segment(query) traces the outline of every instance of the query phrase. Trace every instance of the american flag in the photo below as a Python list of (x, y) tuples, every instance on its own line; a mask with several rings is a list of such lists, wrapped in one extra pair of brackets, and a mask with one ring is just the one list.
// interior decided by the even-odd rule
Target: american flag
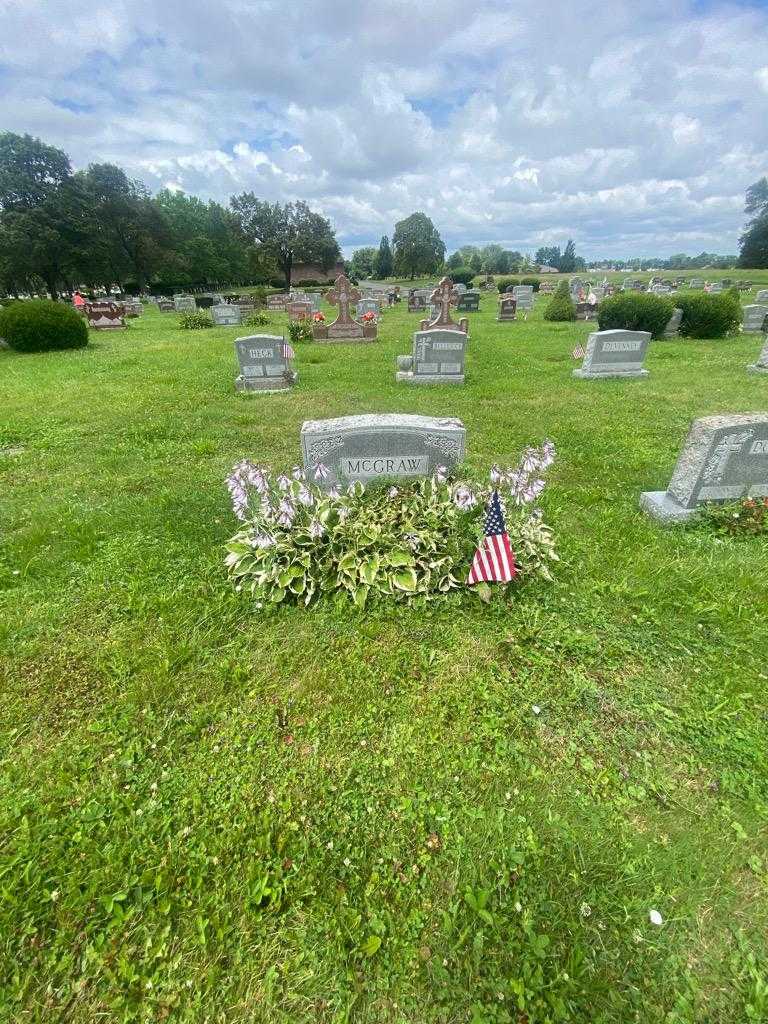
[(283, 355), (286, 360), (290, 359), (295, 357), (295, 353), (291, 345), (284, 341), (283, 350)]
[(573, 350), (572, 355), (574, 359), (583, 359), (585, 355), (585, 351), (584, 347), (579, 343)]
[(484, 539), (475, 554), (467, 582), (468, 587), (480, 582), (510, 582), (516, 575), (514, 552), (512, 552), (498, 493), (494, 491), (489, 501), (484, 529)]

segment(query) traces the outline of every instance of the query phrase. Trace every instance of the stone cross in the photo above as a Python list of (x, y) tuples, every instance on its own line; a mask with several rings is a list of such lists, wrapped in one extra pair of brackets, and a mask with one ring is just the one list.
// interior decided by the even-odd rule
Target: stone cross
[(354, 287), (346, 276), (342, 274), (336, 280), (334, 286), (326, 295), (326, 299), (330, 304), (339, 306), (339, 315), (333, 324), (338, 326), (352, 326), (355, 322), (350, 312), (350, 306), (361, 298), (361, 294), (358, 289)]
[(457, 298), (453, 290), (453, 284), (450, 278), (444, 277), (429, 297), (431, 302), (440, 307), (437, 317), (433, 322), (432, 326), (439, 327), (448, 324), (453, 324), (450, 314), (450, 307), (456, 304)]

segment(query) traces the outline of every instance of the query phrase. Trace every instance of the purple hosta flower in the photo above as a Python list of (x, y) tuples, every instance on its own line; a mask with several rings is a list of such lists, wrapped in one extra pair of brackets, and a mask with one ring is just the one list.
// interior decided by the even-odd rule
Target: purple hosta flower
[(491, 468), (489, 475), (492, 485), (497, 486), (503, 479), (503, 475), (501, 471), (498, 466), (494, 464)]
[(527, 484), (522, 493), (522, 503), (529, 503), (535, 500), (541, 493), (545, 486), (545, 481), (542, 479), (536, 479)]
[(305, 474), (303, 470), (300, 466), (294, 466), (291, 471), (291, 475), (294, 480), (301, 481), (305, 480)]
[(266, 533), (257, 533), (251, 541), (251, 546), (256, 549), (266, 549), (274, 545), (275, 541), (273, 537)]
[(341, 492), (340, 488), (338, 484), (333, 484), (327, 493), (328, 497), (334, 500), (338, 500), (341, 496)]
[(556, 453), (556, 448), (554, 443), (550, 440), (546, 440), (541, 447), (542, 463), (542, 468), (547, 468), (555, 461)]
[(348, 506), (341, 506), (338, 511), (339, 521), (344, 524), (350, 513), (350, 510)]
[(403, 538), (410, 547), (414, 551), (418, 549), (419, 543), (419, 538), (417, 534), (410, 533), (406, 534), (405, 533)]
[(284, 492), (290, 489), (291, 483), (291, 479), (284, 474), (277, 477), (276, 483), (280, 490)]
[(245, 520), (245, 515), (248, 505), (248, 495), (242, 477), (242, 463), (234, 467), (233, 471), (227, 479), (226, 484), (229, 491), (233, 510), (236, 517), (241, 520)]
[(388, 496), (391, 500), (399, 496), (399, 489), (393, 485), (388, 491)]
[(442, 465), (437, 467), (434, 477), (437, 483), (442, 484), (446, 483), (448, 478), (448, 471), (447, 467)]
[(292, 502), (288, 499), (284, 498), (279, 503), (277, 520), (279, 524), (285, 527), (291, 527), (296, 514), (296, 509)]
[(530, 474), (542, 467), (542, 460), (539, 451), (532, 448), (527, 448), (524, 452), (520, 462), (519, 469), (525, 473)]
[(477, 498), (470, 488), (466, 485), (460, 484), (455, 489), (453, 493), (453, 501), (457, 508), (466, 511), (473, 507), (477, 504)]
[(317, 463), (315, 469), (314, 476), (315, 480), (325, 480), (329, 475), (329, 471), (327, 467), (322, 463)]
[(306, 507), (310, 507), (314, 505), (314, 500), (313, 496), (306, 486), (302, 485), (298, 492), (297, 499), (299, 503)]
[(318, 519), (314, 519), (310, 522), (309, 529), (309, 534), (314, 539), (320, 538), (325, 532), (325, 528), (322, 522)]

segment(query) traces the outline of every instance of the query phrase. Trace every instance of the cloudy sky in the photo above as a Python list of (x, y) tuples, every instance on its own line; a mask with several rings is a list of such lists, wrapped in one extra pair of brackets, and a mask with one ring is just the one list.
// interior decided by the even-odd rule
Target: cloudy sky
[(431, 216), (450, 250), (464, 243), (496, 242), (526, 251), (573, 237), (585, 257), (736, 251), (746, 186), (768, 171), (768, 0), (749, 3), (616, 0), (530, 0), (526, 3), (454, 0), (118, 0), (74, 4), (70, 0), (0, 0), (0, 128), (35, 135), (68, 151), (76, 167), (105, 160), (118, 163), (155, 190), (165, 186), (220, 200), (245, 189), (271, 200), (303, 199), (332, 219), (345, 252), (391, 233), (395, 221), (420, 208)]

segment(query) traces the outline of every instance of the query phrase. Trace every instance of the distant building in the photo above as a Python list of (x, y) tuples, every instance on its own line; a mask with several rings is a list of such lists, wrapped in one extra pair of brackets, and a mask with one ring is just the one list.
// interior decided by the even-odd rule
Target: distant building
[(319, 265), (308, 263), (297, 263), (293, 265), (291, 272), (291, 281), (293, 285), (299, 285), (304, 281), (314, 281), (326, 283), (334, 282), (338, 276), (344, 273), (344, 263), (338, 262), (327, 270), (323, 270)]
[(543, 265), (538, 268), (538, 273), (559, 273), (559, 270), (555, 267), (547, 265)]

